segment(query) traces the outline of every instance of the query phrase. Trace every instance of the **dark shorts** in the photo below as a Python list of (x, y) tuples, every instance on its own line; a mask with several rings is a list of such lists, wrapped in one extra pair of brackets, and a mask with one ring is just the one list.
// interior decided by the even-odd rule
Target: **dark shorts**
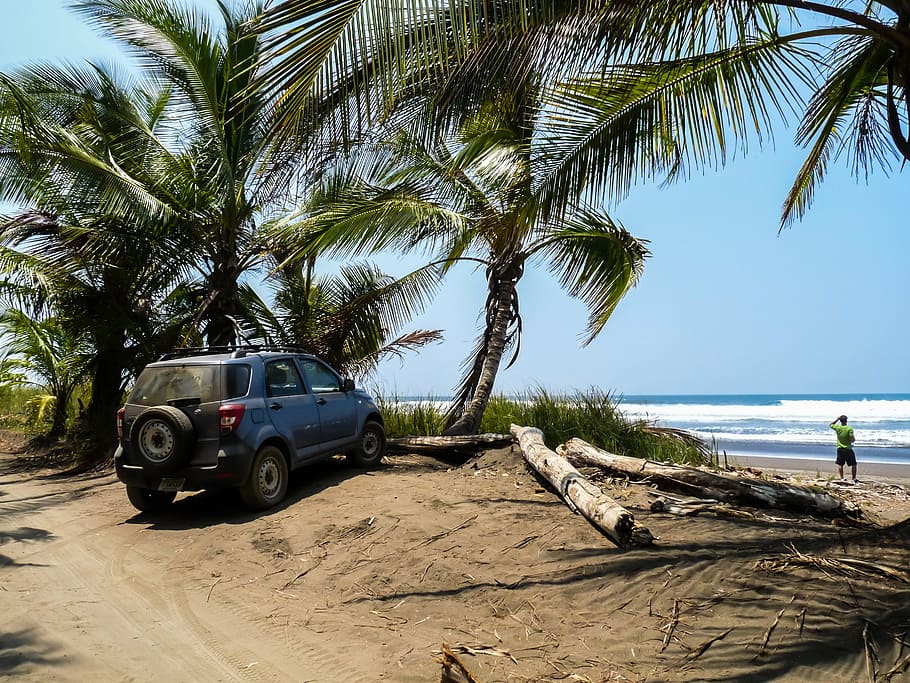
[(852, 448), (837, 448), (836, 464), (841, 466), (845, 464), (851, 466), (851, 467), (856, 465), (856, 459), (855, 454)]

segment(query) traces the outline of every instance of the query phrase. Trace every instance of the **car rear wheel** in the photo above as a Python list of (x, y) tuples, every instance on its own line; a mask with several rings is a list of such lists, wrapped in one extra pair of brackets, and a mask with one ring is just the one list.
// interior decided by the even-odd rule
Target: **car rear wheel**
[(127, 496), (131, 504), (138, 510), (142, 512), (155, 512), (163, 510), (167, 508), (172, 504), (176, 497), (176, 492), (170, 491), (158, 491), (127, 485)]
[(241, 495), (246, 505), (254, 509), (265, 509), (278, 504), (284, 499), (287, 490), (289, 474), (287, 463), (281, 450), (273, 446), (264, 446), (257, 454), (254, 459), (250, 474), (246, 482), (240, 489)]
[(188, 416), (179, 409), (171, 406), (155, 406), (145, 410), (137, 417), (130, 431), (130, 441), (133, 451), (138, 457), (140, 464), (150, 471), (158, 474), (170, 472), (182, 466), (189, 458), (195, 439), (194, 428)]
[(357, 467), (373, 467), (379, 464), (385, 454), (386, 438), (384, 428), (378, 422), (369, 421), (365, 425), (358, 446), (347, 453), (348, 460)]

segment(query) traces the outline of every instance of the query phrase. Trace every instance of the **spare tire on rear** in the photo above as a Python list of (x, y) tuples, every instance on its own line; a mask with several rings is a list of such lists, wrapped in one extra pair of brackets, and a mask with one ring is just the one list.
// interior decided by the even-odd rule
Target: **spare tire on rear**
[(192, 451), (195, 441), (195, 432), (191, 421), (188, 416), (179, 409), (171, 406), (155, 406), (145, 410), (136, 418), (130, 430), (130, 444), (139, 464), (151, 472), (161, 474), (173, 471), (186, 463)]

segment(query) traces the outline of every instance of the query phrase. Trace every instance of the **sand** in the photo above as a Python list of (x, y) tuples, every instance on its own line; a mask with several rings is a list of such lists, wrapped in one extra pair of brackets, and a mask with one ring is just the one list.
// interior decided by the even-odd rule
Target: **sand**
[[(771, 472), (790, 473), (797, 473), (821, 479), (837, 478), (837, 471), (833, 456), (830, 460), (818, 459), (750, 456), (733, 454), (727, 456), (728, 464), (741, 467), (752, 467)], [(884, 463), (864, 462), (860, 460), (857, 464), (857, 477), (861, 482), (866, 479), (910, 485), (910, 465)], [(850, 467), (845, 467), (844, 471), (845, 477), (850, 478)]]
[(742, 509), (743, 516), (678, 516), (650, 512), (651, 488), (617, 480), (603, 479), (601, 486), (659, 538), (652, 547), (620, 550), (569, 508), (528, 469), (515, 447), (486, 452), (460, 466), (414, 455), (390, 457), (377, 471), (359, 472), (337, 460), (296, 472), (285, 504), (261, 514), (245, 511), (231, 492), (182, 493), (166, 515), (139, 515), (128, 504), (122, 485), (108, 472), (63, 479), (17, 470), (12, 454), (0, 455), (0, 678), (21, 681), (313, 681), (317, 682), (440, 681), (440, 648), (451, 647), (479, 683), (571, 681), (907, 681), (910, 619), (910, 496), (904, 486), (876, 481), (842, 492), (869, 512), (859, 528), (776, 510)]

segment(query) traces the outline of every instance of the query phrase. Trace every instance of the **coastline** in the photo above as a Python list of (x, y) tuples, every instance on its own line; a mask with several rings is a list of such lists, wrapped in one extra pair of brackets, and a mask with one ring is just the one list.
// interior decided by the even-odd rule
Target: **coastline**
[[(733, 454), (727, 453), (719, 457), (722, 465), (726, 457), (727, 464), (742, 467), (750, 467), (770, 472), (801, 474), (812, 478), (831, 479), (836, 478), (836, 466), (833, 459), (815, 459)], [(872, 479), (876, 481), (897, 483), (910, 486), (910, 465), (895, 463), (865, 462), (859, 459), (857, 476), (859, 480)], [(849, 467), (845, 467), (845, 472), (849, 475)]]

